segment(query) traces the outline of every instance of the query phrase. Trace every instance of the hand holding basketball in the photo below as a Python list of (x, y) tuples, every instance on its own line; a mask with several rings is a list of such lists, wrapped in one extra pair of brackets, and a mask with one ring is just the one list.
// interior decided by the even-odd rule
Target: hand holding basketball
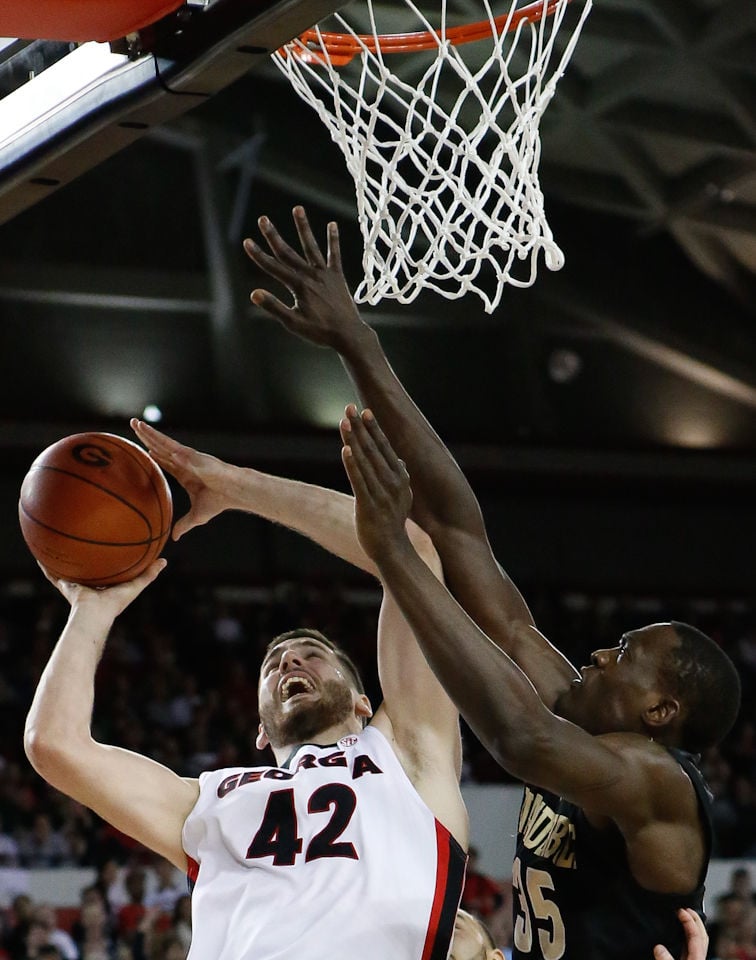
[(62, 595), (72, 608), (93, 605), (100, 609), (102, 615), (107, 622), (112, 622), (149, 584), (153, 582), (166, 566), (165, 559), (157, 559), (150, 564), (147, 569), (133, 579), (109, 586), (105, 589), (89, 587), (82, 584), (57, 578), (40, 564), (40, 568), (48, 580)]
[(172, 505), (170, 490), (160, 469), (140, 446), (121, 437), (105, 433), (82, 433), (63, 438), (46, 449), (36, 458), (23, 481), (19, 501), (19, 518), (23, 536), (31, 552), (51, 578), (96, 587), (131, 581), (148, 568), (163, 549), (171, 527)]

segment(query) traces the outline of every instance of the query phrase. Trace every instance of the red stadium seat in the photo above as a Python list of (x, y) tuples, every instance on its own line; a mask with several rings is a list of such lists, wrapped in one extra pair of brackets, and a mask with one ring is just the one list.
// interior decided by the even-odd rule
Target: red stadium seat
[(155, 22), (182, 6), (182, 0), (92, 0), (35, 0), (31, 3), (26, 0), (4, 0), (0, 6), (0, 35), (25, 39), (40, 39), (82, 42), (91, 40), (103, 42), (115, 40)]

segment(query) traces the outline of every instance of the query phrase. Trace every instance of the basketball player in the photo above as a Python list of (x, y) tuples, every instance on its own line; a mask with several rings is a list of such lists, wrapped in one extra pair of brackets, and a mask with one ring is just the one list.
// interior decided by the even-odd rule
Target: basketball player
[(505, 955), (496, 945), (490, 932), (483, 922), (467, 911), (460, 908), (457, 914), (453, 941), (449, 960), (505, 960)]
[[(162, 570), (166, 561), (158, 560), (137, 580), (100, 590), (52, 580), (71, 606), (70, 616), (38, 686), (27, 721), (25, 750), (37, 772), (56, 788), (96, 811), (102, 818), (187, 872), (194, 884), (191, 960), (354, 960), (447, 958), (462, 886), (468, 822), (458, 786), (461, 755), (457, 712), (429, 669), (394, 601), (385, 593), (379, 617), (378, 658), (384, 701), (374, 715), (349, 658), (316, 630), (304, 629), (281, 635), (270, 644), (262, 665), (259, 687), (259, 748), (271, 745), (276, 763), (269, 767), (223, 769), (202, 774), (198, 780), (185, 779), (146, 757), (95, 741), (91, 732), (95, 671), (114, 620)], [(280, 480), (277, 511), (286, 503), (295, 527), (306, 507), (316, 511), (302, 524), (345, 557), (374, 570), (356, 542), (351, 497)], [(411, 533), (422, 555), (440, 572), (429, 538), (415, 528)]]
[(531, 960), (639, 960), (663, 942), (680, 954), (683, 940), (674, 910), (688, 906), (700, 910), (711, 842), (708, 792), (690, 755), (724, 738), (737, 715), (740, 695), (737, 672), (716, 645), (695, 629), (680, 623), (654, 624), (624, 635), (616, 645), (594, 652), (589, 665), (577, 671), (537, 629), (522, 596), (493, 557), (477, 500), (457, 465), (394, 375), (374, 333), (362, 320), (348, 290), (341, 267), (337, 227), (329, 224), (327, 256), (319, 249), (301, 206), (293, 211), (302, 253), (286, 244), (267, 217), (258, 221), (270, 253), (248, 239), (244, 248), (257, 265), (293, 292), (295, 302), (289, 307), (265, 290), (254, 290), (251, 299), (290, 330), (312, 342), (337, 349), (364, 402), (374, 409), (413, 479), (412, 515), (431, 536), (440, 554), (449, 590), (428, 577), (405, 538), (402, 524), (411, 504), (407, 473), (369, 411), (361, 417), (353, 406), (342, 423), (346, 464), (357, 493), (357, 515), (363, 547), (372, 555), (442, 683), (480, 740), (503, 767), (526, 783), (513, 870), (515, 897), (515, 957)]
[[(234, 509), (253, 513), (296, 529), (356, 565), (365, 566), (366, 560), (353, 533), (353, 500), (343, 495), (314, 486), (280, 478), (249, 468), (240, 468), (184, 445), (146, 423), (133, 419), (131, 425), (154, 459), (177, 479), (188, 492), (190, 499), (190, 510), (176, 522), (172, 535), (176, 541), (193, 528), (207, 522), (225, 510)], [(450, 960), (498, 960), (502, 957), (485, 925), (469, 913), (460, 909), (455, 923)], [(701, 918), (693, 910), (680, 910), (679, 914), (688, 941), (682, 960), (704, 960), (708, 940)], [(671, 954), (662, 946), (655, 946), (654, 960), (672, 960)]]

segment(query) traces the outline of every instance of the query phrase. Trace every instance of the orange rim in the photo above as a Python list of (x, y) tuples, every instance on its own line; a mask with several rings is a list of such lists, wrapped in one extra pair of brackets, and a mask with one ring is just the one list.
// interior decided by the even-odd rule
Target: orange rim
[[(438, 35), (431, 31), (423, 31), (395, 34), (363, 34), (355, 35), (309, 29), (300, 35), (299, 39), (306, 49), (295, 47), (282, 48), (281, 52), (308, 61), (323, 62), (326, 52), (331, 63), (337, 66), (347, 64), (365, 49), (374, 53), (378, 50), (387, 54), (412, 52), (437, 48), (439, 44)], [(497, 33), (515, 31), (522, 20), (534, 22), (552, 14), (562, 0), (549, 0), (546, 5), (538, 0), (512, 12), (495, 18), (446, 29), (445, 38), (455, 46), (485, 39), (493, 34), (495, 28)]]

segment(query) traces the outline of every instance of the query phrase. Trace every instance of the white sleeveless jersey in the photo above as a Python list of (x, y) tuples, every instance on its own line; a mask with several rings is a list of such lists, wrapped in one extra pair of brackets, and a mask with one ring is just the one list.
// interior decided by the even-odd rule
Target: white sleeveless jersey
[(415, 791), (389, 743), (377, 729), (368, 726), (360, 735), (347, 736), (332, 746), (302, 745), (294, 751), (284, 767), (229, 768), (200, 775), (200, 797), (183, 825), (183, 846), (190, 859), (193, 928), (190, 960), (446, 960), (464, 879), (465, 854)]

